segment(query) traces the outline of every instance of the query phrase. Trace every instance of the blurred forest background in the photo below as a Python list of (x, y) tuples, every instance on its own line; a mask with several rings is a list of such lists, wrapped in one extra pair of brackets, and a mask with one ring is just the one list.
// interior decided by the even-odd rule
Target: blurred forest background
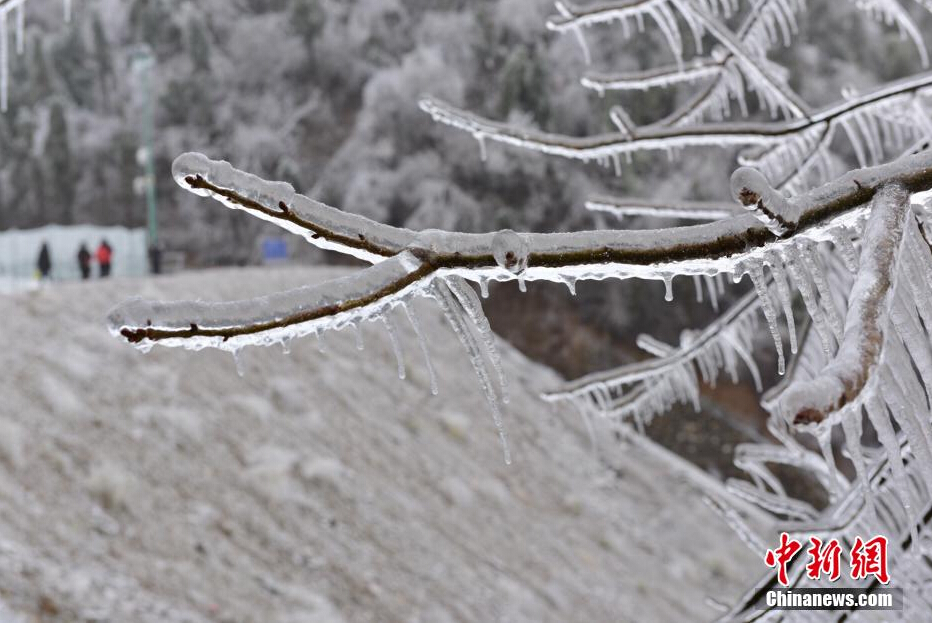
[[(618, 225), (585, 212), (583, 198), (598, 192), (662, 198), (727, 199), (733, 155), (686, 152), (677, 160), (640, 156), (617, 177), (605, 169), (492, 146), (484, 163), (471, 137), (434, 124), (417, 106), (418, 97), (428, 93), (494, 118), (577, 136), (612, 131), (607, 110), (620, 102), (638, 124), (663, 117), (687, 94), (658, 88), (627, 98), (601, 96), (578, 85), (586, 66), (576, 39), (548, 33), (543, 23), (554, 7), (548, 0), (87, 0), (76, 2), (72, 24), (62, 23), (60, 0), (33, 0), (28, 4), (26, 54), (12, 57), (10, 108), (0, 119), (0, 229), (34, 227), (50, 223), (145, 226), (145, 202), (134, 193), (142, 102), (130, 68), (134, 48), (144, 42), (155, 52), (155, 143), (160, 236), (168, 250), (183, 252), (188, 267), (249, 264), (259, 261), (259, 238), (275, 229), (179, 189), (171, 179), (170, 164), (180, 152), (196, 150), (268, 179), (289, 181), (300, 191), (335, 206), (388, 223), (418, 229), (556, 231)], [(575, 300), (564, 288), (533, 284), (526, 296), (509, 287), (494, 288), (488, 311), (496, 330), (526, 352), (570, 377), (636, 359), (634, 337), (643, 330), (676, 344), (682, 328), (700, 327), (713, 318), (712, 309), (695, 303), (691, 284), (678, 284), (676, 304), (664, 304), (660, 283), (583, 283)], [(813, 107), (837, 101), (844, 89), (861, 89), (920, 70), (914, 46), (857, 10), (855, 1), (811, 0), (794, 45), (774, 59), (791, 69), (791, 84)], [(672, 60), (656, 28), (626, 41), (618, 29), (595, 29), (589, 35), (594, 69), (641, 69)], [(723, 388), (708, 409), (741, 413), (751, 437), (759, 432), (758, 405), (746, 388)], [(291, 239), (293, 257), (319, 263), (336, 259)], [(932, 29), (929, 14), (907, 2), (924, 33)], [(660, 225), (643, 219), (623, 226)], [(705, 418), (704, 435), (717, 425)], [(723, 467), (731, 466), (727, 447)]]

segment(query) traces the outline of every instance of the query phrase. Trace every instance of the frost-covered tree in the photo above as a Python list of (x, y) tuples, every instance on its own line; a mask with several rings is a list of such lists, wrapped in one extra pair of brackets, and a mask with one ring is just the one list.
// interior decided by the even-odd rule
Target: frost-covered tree
[[(698, 147), (701, 153), (737, 151), (738, 167), (729, 184), (734, 203), (662, 202), (649, 198), (593, 197), (587, 207), (623, 217), (637, 213), (703, 222), (650, 230), (610, 229), (556, 233), (418, 231), (381, 223), (300, 195), (287, 183), (269, 182), (197, 153), (182, 154), (174, 163), (174, 178), (181, 187), (278, 225), (319, 247), (362, 259), (372, 265), (334, 281), (250, 300), (226, 303), (129, 301), (113, 310), (110, 330), (146, 351), (156, 345), (224, 349), (236, 354), (249, 345), (288, 344), (293, 338), (359, 326), (363, 322), (383, 322), (395, 348), (400, 378), (406, 367), (394, 323), (404, 316), (420, 335), (410, 299), (434, 299), (467, 351), (510, 461), (502, 405), (507, 402), (507, 382), (481, 302), (490, 281), (559, 281), (575, 292), (577, 280), (640, 279), (663, 281), (671, 301), (676, 277), (688, 277), (696, 295), (718, 309), (726, 277), (736, 282), (747, 276), (754, 287), (702, 331), (684, 331), (677, 346), (643, 335), (638, 342), (654, 359), (577, 379), (546, 393), (545, 400), (570, 402), (586, 417), (603, 416), (623, 435), (636, 440), (645, 423), (679, 401), (699, 405), (700, 385), (747, 367), (762, 393), (765, 389), (753, 355), (760, 327), (772, 340), (782, 381), (762, 394), (774, 442), (738, 446), (734, 462), (750, 476), (710, 490), (710, 502), (758, 554), (774, 528), (798, 535), (831, 535), (850, 545), (858, 534), (889, 534), (896, 577), (916, 596), (907, 607), (928, 610), (932, 597), (922, 592), (932, 573), (927, 557), (932, 513), (932, 273), (932, 73), (907, 76), (868, 91), (847, 90), (836, 104), (812, 108), (791, 87), (788, 72), (773, 61), (776, 46), (792, 44), (804, 6), (799, 0), (620, 0), (580, 6), (560, 1), (548, 29), (578, 37), (588, 60), (590, 28), (617, 24), (624, 36), (647, 30), (648, 17), (668, 45), (671, 63), (634, 73), (590, 72), (580, 82), (599, 93), (661, 89), (691, 90), (691, 96), (673, 113), (640, 125), (620, 106), (609, 113), (617, 131), (596, 136), (567, 136), (489, 120), (429, 97), (419, 104), (434, 120), (475, 136), (484, 157), (491, 142), (604, 165), (620, 174), (628, 158), (648, 152), (666, 152), (672, 159)], [(924, 39), (909, 10), (895, 0), (852, 0), (855, 7), (893, 27), (914, 44), (921, 64), (929, 64)], [(830, 504), (822, 509), (789, 493), (779, 465), (805, 470), (823, 487)], [(769, 575), (726, 615), (731, 619), (760, 618), (753, 602)], [(770, 519), (766, 534), (755, 533), (742, 516), (750, 503)], [(509, 98), (525, 97), (533, 91), (534, 73), (521, 69)], [(793, 585), (805, 584), (802, 557), (790, 572)], [(932, 9), (922, 0), (911, 9)]]

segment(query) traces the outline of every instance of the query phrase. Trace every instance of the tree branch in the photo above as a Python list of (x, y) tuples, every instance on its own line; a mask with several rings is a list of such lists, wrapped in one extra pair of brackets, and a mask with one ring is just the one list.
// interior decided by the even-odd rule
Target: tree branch
[(874, 106), (888, 103), (900, 96), (909, 95), (932, 88), (932, 71), (903, 81), (884, 86), (863, 96), (827, 107), (805, 119), (765, 123), (721, 123), (674, 127), (647, 126), (639, 129), (635, 136), (619, 133), (610, 133), (589, 137), (576, 137), (515, 128), (502, 123), (486, 119), (432, 98), (423, 99), (420, 103), (421, 108), (439, 122), (467, 132), (481, 140), (490, 140), (533, 150), (547, 154), (586, 161), (614, 158), (620, 155), (652, 150), (670, 150), (692, 146), (770, 146), (826, 122), (835, 123), (849, 118)]
[(863, 236), (859, 273), (853, 286), (842, 340), (835, 358), (826, 365), (818, 377), (789, 386), (779, 400), (779, 409), (796, 424), (821, 422), (829, 415), (857, 398), (866, 384), (879, 360), (884, 338), (885, 311), (895, 272), (895, 264), (903, 232), (903, 224), (908, 215), (909, 195), (905, 187), (895, 183), (888, 183), (874, 197), (871, 211)]
[[(605, 230), (546, 234), (520, 234), (510, 231), (474, 234), (429, 230), (417, 233), (387, 227), (294, 194), (290, 186), (271, 184), (200, 156), (183, 155), (175, 165), (176, 177), (193, 191), (215, 197), (230, 208), (241, 209), (275, 221), (319, 244), (322, 239), (333, 249), (359, 257), (362, 243), (377, 245), (373, 248), (390, 252), (404, 239), (409, 242), (390, 258), (347, 278), (242, 304), (167, 304), (133, 301), (113, 310), (110, 330), (135, 343), (165, 342), (175, 346), (192, 339), (195, 347), (222, 346), (232, 338), (272, 332), (277, 335), (289, 327), (311, 323), (308, 327), (369, 317), (406, 296), (425, 292), (433, 275), (455, 274), (474, 280), (544, 280), (630, 278), (664, 279), (677, 274), (710, 274), (733, 271), (750, 257), (766, 253), (768, 246), (781, 240), (748, 215), (734, 216), (714, 223), (644, 231)], [(820, 237), (836, 218), (851, 218), (851, 212), (870, 202), (880, 187), (895, 182), (911, 193), (932, 189), (932, 152), (926, 152), (889, 164), (857, 171), (793, 200), (799, 216), (794, 229), (786, 234)], [(286, 200), (302, 209), (283, 212), (273, 207)], [(189, 179), (192, 167), (197, 169), (204, 183)], [(229, 189), (212, 183), (207, 178), (233, 185)], [(382, 258), (366, 248), (366, 257)], [(239, 342), (224, 346), (233, 349)]]

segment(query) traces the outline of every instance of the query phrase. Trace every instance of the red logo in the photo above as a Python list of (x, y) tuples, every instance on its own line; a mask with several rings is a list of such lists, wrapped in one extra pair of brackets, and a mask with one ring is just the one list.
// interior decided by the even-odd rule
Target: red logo
[[(850, 578), (855, 579), (865, 579), (871, 574), (881, 583), (886, 584), (890, 581), (887, 569), (887, 537), (877, 535), (866, 542), (860, 537), (856, 538), (850, 552)], [(811, 545), (806, 551), (809, 559), (805, 568), (807, 577), (814, 580), (822, 579), (823, 573), (831, 583), (837, 580), (841, 574), (841, 559), (842, 549), (837, 539), (831, 539), (826, 542), (812, 535), (809, 539)], [(783, 586), (789, 586), (787, 567), (803, 547), (801, 543), (784, 532), (780, 534), (780, 546), (765, 553), (765, 562), (768, 567), (776, 568), (778, 582)]]
[(864, 543), (861, 538), (857, 537), (853, 545), (851, 553), (851, 579), (862, 579), (873, 574), (882, 584), (886, 584), (890, 581), (887, 569), (887, 537), (877, 536)]
[(840, 576), (840, 560), (841, 548), (837, 539), (832, 539), (823, 545), (821, 540), (814, 536), (810, 537), (811, 547), (806, 551), (810, 558), (810, 562), (806, 565), (807, 577), (814, 579), (820, 579), (822, 573), (827, 574), (829, 581), (836, 581)]
[(795, 555), (802, 547), (799, 541), (789, 538), (788, 534), (784, 532), (780, 536), (781, 542), (780, 546), (775, 550), (767, 550), (765, 557), (765, 563), (770, 567), (779, 567), (778, 572), (778, 580), (782, 586), (788, 586), (787, 570), (787, 566)]

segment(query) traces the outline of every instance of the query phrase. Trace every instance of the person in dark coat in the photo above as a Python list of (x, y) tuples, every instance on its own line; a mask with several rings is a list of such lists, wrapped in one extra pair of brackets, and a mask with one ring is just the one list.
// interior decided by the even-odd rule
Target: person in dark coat
[(82, 279), (85, 280), (89, 279), (91, 271), (91, 254), (85, 243), (82, 243), (77, 254), (77, 258)]
[(46, 279), (49, 278), (52, 266), (49, 248), (47, 243), (43, 241), (37, 261), (37, 268), (42, 279)]
[(101, 278), (105, 278), (109, 276), (111, 271), (111, 265), (113, 252), (112, 249), (106, 240), (103, 240), (98, 248), (96, 252), (96, 258), (99, 266), (100, 276)]
[(150, 269), (152, 274), (157, 275), (161, 274), (162, 248), (160, 244), (156, 243), (149, 246), (149, 253)]

